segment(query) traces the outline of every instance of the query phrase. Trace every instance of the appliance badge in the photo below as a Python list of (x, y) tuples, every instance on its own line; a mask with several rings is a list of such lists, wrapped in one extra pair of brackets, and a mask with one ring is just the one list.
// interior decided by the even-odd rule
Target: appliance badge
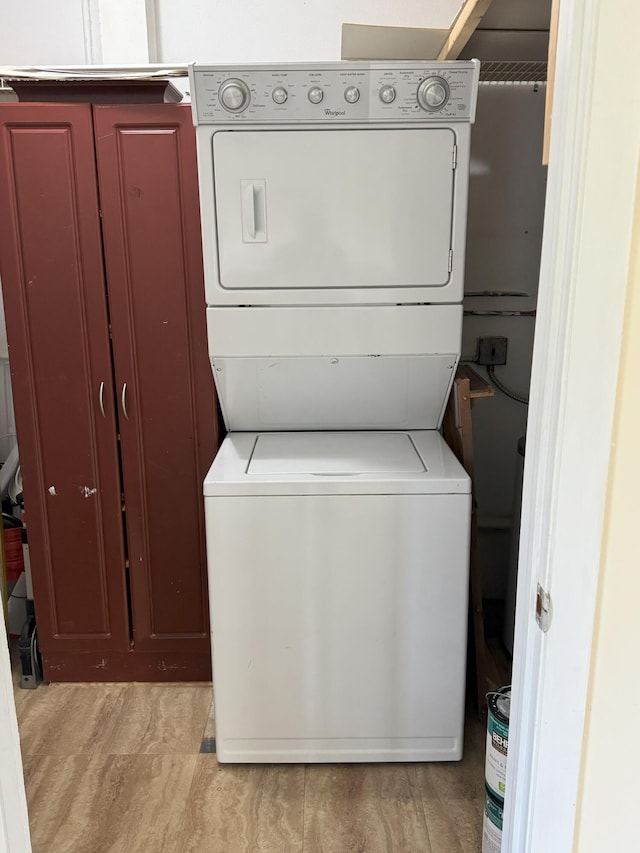
[(339, 116), (343, 116), (347, 113), (343, 110), (341, 111), (339, 110), (325, 109), (324, 111), (326, 116), (331, 116), (335, 117)]

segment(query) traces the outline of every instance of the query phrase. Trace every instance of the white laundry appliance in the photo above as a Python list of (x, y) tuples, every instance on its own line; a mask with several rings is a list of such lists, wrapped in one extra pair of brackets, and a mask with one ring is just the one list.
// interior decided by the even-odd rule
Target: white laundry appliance
[(221, 762), (450, 761), (462, 756), (466, 647), (470, 481), (438, 432), (460, 352), (470, 125), (474, 117), (479, 67), (473, 62), (342, 63), (190, 67), (190, 82), (197, 136), (210, 357), (228, 434), (204, 482), (209, 570), (217, 757)]

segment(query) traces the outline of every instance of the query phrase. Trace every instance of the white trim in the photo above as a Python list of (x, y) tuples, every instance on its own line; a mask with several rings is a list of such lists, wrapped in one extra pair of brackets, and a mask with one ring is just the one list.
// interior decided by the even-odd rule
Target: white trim
[(148, 17), (147, 0), (89, 0), (98, 16), (99, 20), (100, 46), (101, 62), (112, 65), (133, 64), (137, 65), (149, 63), (149, 55), (150, 43), (148, 29)]
[[(640, 140), (640, 105), (636, 88), (639, 71), (635, 39), (640, 13), (628, 0), (566, 0), (561, 4), (551, 147), (524, 481), (509, 759), (503, 850), (552, 853), (572, 850), (603, 527), (604, 509), (626, 288), (637, 163)], [(542, 634), (535, 622), (535, 598), (537, 582), (552, 593), (554, 612), (549, 634)]]
[(81, 0), (82, 13), (83, 21), (85, 62), (88, 64), (102, 64), (102, 44), (100, 22), (99, 0)]
[(159, 13), (157, 0), (145, 0), (145, 9), (147, 36), (148, 54), (150, 63), (158, 63), (160, 54), (158, 25)]
[(4, 636), (0, 636), (0, 853), (31, 853), (31, 849), (28, 817), (18, 729), (8, 648), (5, 639), (5, 631), (4, 612), (0, 617), (0, 631)]

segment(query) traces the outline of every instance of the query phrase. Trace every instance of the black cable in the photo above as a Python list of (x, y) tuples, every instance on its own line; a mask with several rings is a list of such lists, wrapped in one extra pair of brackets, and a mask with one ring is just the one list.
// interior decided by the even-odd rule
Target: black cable
[(502, 392), (504, 395), (517, 402), (524, 405), (528, 405), (529, 401), (529, 398), (512, 391), (502, 384), (502, 383), (495, 375), (495, 365), (487, 365), (487, 372), (490, 380), (498, 390)]

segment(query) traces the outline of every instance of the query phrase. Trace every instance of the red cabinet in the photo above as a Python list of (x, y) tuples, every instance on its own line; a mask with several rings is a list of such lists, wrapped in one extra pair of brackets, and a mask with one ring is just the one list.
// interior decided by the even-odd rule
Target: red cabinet
[(207, 351), (194, 132), (188, 105), (95, 106), (82, 104), (0, 104), (0, 263), (29, 536), (39, 641), (47, 680), (189, 680), (210, 678), (207, 588), (201, 484), (219, 443), (219, 421)]

